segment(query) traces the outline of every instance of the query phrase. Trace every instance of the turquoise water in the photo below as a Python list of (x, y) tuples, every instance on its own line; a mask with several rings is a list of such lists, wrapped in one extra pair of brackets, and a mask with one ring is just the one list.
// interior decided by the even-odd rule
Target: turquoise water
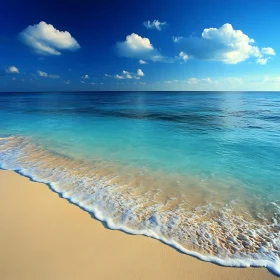
[(279, 258), (280, 248), (279, 224), (280, 194), (280, 94), (267, 92), (233, 92), (118, 92), (70, 93), (0, 93), (0, 162), (2, 168), (16, 170), (38, 181), (50, 183), (53, 189), (108, 223), (110, 227), (137, 234), (152, 236), (176, 247), (182, 251), (219, 264), (237, 266), (265, 266), (279, 274), (280, 270)]

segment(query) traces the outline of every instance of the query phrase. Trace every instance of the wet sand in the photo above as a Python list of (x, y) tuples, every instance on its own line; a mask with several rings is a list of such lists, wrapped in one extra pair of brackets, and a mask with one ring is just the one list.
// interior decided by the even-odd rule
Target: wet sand
[(179, 252), (175, 249), (151, 238), (140, 236), (130, 235), (119, 231), (107, 229), (101, 222), (96, 220), (87, 212), (61, 198), (46, 185), (34, 182), (12, 171), (0, 170), (0, 221), (1, 225), (0, 236), (0, 279), (7, 280), (15, 280), (68, 279), (155, 279), (225, 279), (229, 280), (234, 279), (280, 279), (264, 268), (235, 268), (223, 267), (202, 261)]

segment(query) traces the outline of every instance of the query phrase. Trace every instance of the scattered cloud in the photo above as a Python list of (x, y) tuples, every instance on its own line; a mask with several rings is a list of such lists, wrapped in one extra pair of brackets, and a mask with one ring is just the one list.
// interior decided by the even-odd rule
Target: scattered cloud
[(96, 85), (94, 84), (96, 83), (92, 82), (89, 84)]
[(236, 64), (252, 57), (256, 58), (256, 63), (265, 64), (269, 59), (264, 55), (275, 55), (275, 51), (272, 48), (268, 47), (260, 49), (259, 47), (252, 45), (256, 42), (251, 38), (240, 30), (233, 29), (232, 24), (227, 23), (219, 28), (205, 28), (202, 33), (201, 37), (197, 37), (191, 36), (186, 38), (178, 37), (173, 37), (173, 41), (177, 43), (186, 54), (191, 58), (206, 60), (213, 60), (220, 61), (227, 64)]
[(87, 74), (81, 77), (83, 79), (88, 79), (89, 77)]
[(71, 81), (70, 80), (66, 80), (65, 82), (64, 80), (64, 83), (69, 85), (70, 83), (71, 85)]
[(119, 74), (115, 75), (115, 78), (118, 79), (124, 79), (124, 76), (118, 75)]
[(186, 62), (188, 59), (189, 58), (187, 54), (183, 52), (180, 52), (179, 54), (179, 58), (184, 62)]
[(173, 42), (178, 43), (182, 38), (183, 40), (183, 37), (179, 37), (173, 36), (172, 38)]
[(211, 78), (207, 77), (208, 78), (202, 78), (200, 79), (192, 77), (192, 78), (187, 79), (187, 83), (190, 84), (206, 83), (212, 83), (212, 82)]
[(144, 76), (144, 72), (140, 69), (137, 70), (137, 75), (143, 77)]
[(120, 80), (121, 79), (139, 79), (144, 76), (144, 72), (140, 69), (138, 69), (136, 73), (129, 72), (125, 70), (124, 70), (120, 73), (115, 75), (105, 74), (105, 77), (110, 78), (112, 77)]
[(58, 75), (48, 74), (45, 72), (38, 70), (37, 69), (37, 74), (41, 77), (51, 78), (56, 79), (60, 78)]
[(143, 22), (143, 25), (148, 29), (156, 29), (160, 31), (161, 30), (167, 26), (167, 23), (165, 22), (161, 22), (157, 20), (152, 21), (152, 23), (150, 20), (146, 20), (148, 21)]
[(270, 55), (274, 55), (272, 56), (276, 55), (276, 54), (273, 48), (269, 47), (263, 47), (261, 52), (264, 54)]
[(15, 81), (17, 79), (14, 77), (11, 79)]
[(85, 81), (81, 81), (82, 84), (85, 84)]
[(7, 73), (19, 73), (18, 67), (17, 69), (15, 66), (11, 66), (9, 67), (5, 70)]
[(19, 35), (20, 40), (33, 49), (37, 53), (43, 55), (60, 55), (62, 50), (70, 50), (74, 51), (80, 48), (80, 46), (76, 40), (71, 35), (68, 31), (60, 31), (54, 28), (54, 26), (43, 21), (42, 20), (39, 24), (31, 25), (24, 29)]
[(196, 84), (200, 81), (196, 78), (189, 78), (187, 81), (188, 84)]
[(155, 61), (164, 61), (164, 58), (157, 49), (155, 49), (148, 38), (144, 38), (134, 33), (131, 33), (133, 34), (127, 36), (125, 41), (123, 42), (118, 42), (116, 45), (116, 50), (118, 54), (119, 55), (124, 57), (133, 58), (137, 58), (143, 60), (143, 59)]
[(256, 63), (261, 65), (265, 65), (270, 58), (271, 57), (267, 57), (265, 58), (261, 57), (257, 59), (256, 62)]
[(139, 64), (147, 64), (147, 62), (141, 59), (139, 60)]

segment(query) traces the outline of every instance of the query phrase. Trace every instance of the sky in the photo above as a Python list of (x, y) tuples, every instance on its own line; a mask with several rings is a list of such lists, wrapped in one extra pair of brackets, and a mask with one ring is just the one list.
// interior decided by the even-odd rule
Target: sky
[(148, 90), (191, 91), (252, 91), (256, 90), (269, 91), (280, 91), (280, 42), (279, 37), (280, 15), (280, 0), (274, 0), (222, 0), (209, 1), (205, 0), (156, 0), (130, 1), (124, 0), (116, 1), (110, 0), (78, 1), (68, 0), (46, 1), (2, 0), (0, 11), (0, 91), (106, 91), (133, 90), (144, 91)]

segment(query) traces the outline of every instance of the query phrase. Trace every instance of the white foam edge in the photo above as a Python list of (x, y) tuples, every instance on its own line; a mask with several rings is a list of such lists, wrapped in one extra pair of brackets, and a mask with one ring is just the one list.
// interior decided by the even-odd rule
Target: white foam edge
[(106, 217), (98, 207), (99, 206), (93, 206), (89, 207), (78, 201), (73, 197), (67, 196), (67, 193), (62, 191), (57, 184), (50, 182), (45, 181), (39, 178), (35, 175), (29, 174), (27, 169), (13, 169), (5, 168), (5, 165), (0, 163), (0, 169), (14, 171), (36, 182), (45, 184), (49, 186), (53, 191), (59, 194), (64, 198), (88, 212), (94, 215), (95, 218), (100, 221), (105, 222), (108, 227), (113, 230), (119, 230), (130, 234), (137, 235), (142, 235), (153, 238), (159, 240), (168, 245), (178, 250), (182, 253), (195, 257), (203, 261), (210, 262), (219, 265), (227, 267), (237, 267), (241, 268), (252, 267), (264, 267), (279, 277), (280, 277), (280, 260), (275, 261), (265, 260), (228, 258), (222, 259), (218, 257), (209, 255), (204, 255), (194, 251), (188, 250), (174, 240), (170, 240), (164, 237), (159, 235), (155, 232), (149, 229), (145, 230), (134, 230), (123, 225), (114, 223), (110, 217)]

